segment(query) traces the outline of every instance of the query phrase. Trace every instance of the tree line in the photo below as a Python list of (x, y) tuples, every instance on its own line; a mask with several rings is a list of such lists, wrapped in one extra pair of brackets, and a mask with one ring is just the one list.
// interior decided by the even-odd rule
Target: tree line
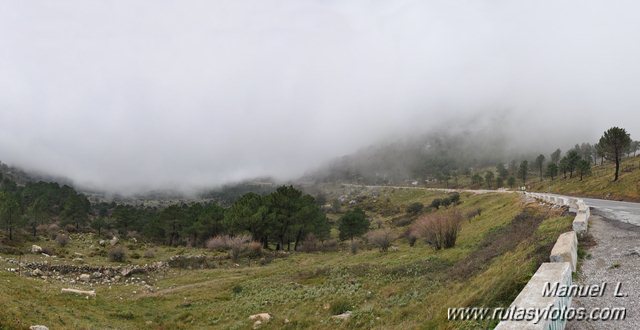
[(92, 206), (86, 196), (77, 192), (70, 186), (41, 182), (19, 185), (7, 178), (2, 178), (0, 189), (0, 218), (9, 240), (14, 240), (16, 232), (28, 233), (33, 236), (58, 231), (93, 231), (101, 235), (105, 234), (136, 237), (160, 244), (173, 245), (203, 246), (209, 238), (219, 235), (237, 235), (247, 233), (266, 247), (273, 246), (277, 249), (296, 249), (309, 233), (322, 240), (329, 238), (330, 224), (314, 198), (290, 186), (283, 186), (266, 195), (251, 193), (244, 194), (226, 209), (214, 202), (173, 205), (165, 208), (145, 207), (102, 202)]
[(484, 186), (488, 188), (513, 187), (517, 184), (518, 180), (525, 186), (532, 171), (542, 180), (546, 178), (553, 180), (560, 176), (565, 179), (577, 177), (581, 180), (592, 172), (592, 166), (598, 164), (602, 165), (605, 160), (613, 162), (615, 166), (613, 181), (619, 180), (620, 164), (624, 156), (630, 157), (635, 156), (640, 147), (640, 141), (633, 141), (624, 128), (613, 127), (605, 131), (597, 143), (593, 144), (587, 143), (577, 144), (563, 155), (561, 149), (557, 149), (550, 154), (548, 159), (544, 154), (538, 155), (533, 161), (523, 160), (519, 162), (512, 160), (506, 168), (504, 163), (497, 164), (495, 172), (491, 169), (483, 174), (477, 172), (471, 177), (472, 185), (479, 187)]

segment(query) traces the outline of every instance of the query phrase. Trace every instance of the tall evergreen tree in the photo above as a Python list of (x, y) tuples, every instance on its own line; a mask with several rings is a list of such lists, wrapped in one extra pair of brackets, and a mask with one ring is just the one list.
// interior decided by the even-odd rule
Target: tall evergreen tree
[(622, 156), (629, 146), (631, 142), (630, 134), (626, 132), (625, 128), (613, 127), (605, 131), (598, 144), (601, 146), (604, 157), (615, 162), (615, 173), (613, 181), (617, 181), (619, 177), (619, 169)]

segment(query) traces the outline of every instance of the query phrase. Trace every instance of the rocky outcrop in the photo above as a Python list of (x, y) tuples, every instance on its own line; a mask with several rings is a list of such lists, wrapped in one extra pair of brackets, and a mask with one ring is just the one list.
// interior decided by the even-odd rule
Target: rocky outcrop
[[(87, 283), (98, 283), (107, 284), (117, 282), (123, 279), (129, 278), (136, 274), (146, 274), (165, 270), (169, 268), (168, 262), (156, 262), (152, 264), (138, 265), (114, 266), (101, 266), (66, 264), (51, 264), (47, 262), (20, 262), (14, 259), (0, 257), (7, 262), (18, 266), (23, 270), (23, 274), (27, 274), (37, 278), (62, 280), (64, 282), (74, 283), (80, 281)], [(133, 279), (130, 282), (142, 280), (138, 278)], [(11, 267), (10, 271), (17, 269)]]

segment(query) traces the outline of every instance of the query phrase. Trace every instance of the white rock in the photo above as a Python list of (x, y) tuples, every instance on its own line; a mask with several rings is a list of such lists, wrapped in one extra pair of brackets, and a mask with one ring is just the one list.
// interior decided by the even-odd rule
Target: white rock
[(119, 239), (115, 236), (110, 240), (110, 245), (113, 246), (114, 246), (118, 243)]
[(86, 282), (90, 281), (91, 277), (91, 275), (87, 274), (81, 274), (79, 278), (80, 280), (81, 281)]
[(346, 320), (350, 318), (352, 314), (352, 312), (350, 311), (346, 311), (346, 312), (341, 314), (332, 316), (331, 318), (333, 319)]
[(270, 321), (271, 317), (272, 316), (268, 313), (258, 313), (260, 314), (255, 314), (250, 316), (249, 318), (251, 321), (255, 321), (258, 320), (266, 322)]
[(42, 247), (41, 247), (37, 245), (32, 245), (31, 249), (31, 253), (38, 254), (38, 253), (42, 253)]
[(31, 272), (31, 275), (35, 277), (39, 277), (45, 274), (41, 271), (42, 270), (36, 268), (36, 269)]
[(253, 329), (257, 329), (261, 327), (262, 323), (262, 321), (258, 320), (256, 321), (255, 321), (253, 325)]
[(43, 325), (34, 325), (29, 327), (30, 330), (49, 330), (49, 328)]

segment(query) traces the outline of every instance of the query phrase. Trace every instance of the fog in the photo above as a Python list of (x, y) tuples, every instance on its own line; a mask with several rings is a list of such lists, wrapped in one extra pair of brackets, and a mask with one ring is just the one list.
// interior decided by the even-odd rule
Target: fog
[(640, 132), (640, 42), (639, 2), (631, 1), (330, 1), (326, 0), (110, 1), (79, 0), (75, 1), (5, 1), (0, 12), (0, 160), (8, 164), (70, 178), (79, 186), (123, 193), (160, 189), (192, 190), (259, 176), (292, 179), (337, 157), (377, 143), (436, 130), (484, 129), (505, 135), (510, 145), (549, 152), (559, 146), (596, 140), (606, 128), (615, 125), (625, 127), (635, 139)]

